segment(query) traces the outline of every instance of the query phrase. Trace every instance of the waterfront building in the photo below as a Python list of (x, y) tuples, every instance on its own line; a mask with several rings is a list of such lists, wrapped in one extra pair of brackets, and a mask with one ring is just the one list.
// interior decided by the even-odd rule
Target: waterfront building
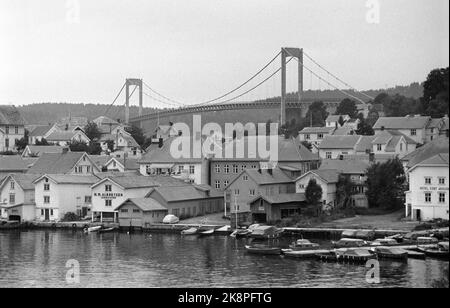
[(152, 198), (132, 198), (126, 200), (120, 205), (115, 209), (118, 213), (118, 221), (120, 227), (136, 227), (140, 228), (156, 223), (162, 223), (163, 219), (168, 213), (168, 209)]
[(355, 135), (326, 135), (324, 139), (319, 146), (319, 157), (322, 159), (339, 159), (346, 155), (356, 155), (356, 146), (360, 140), (361, 136)]
[(225, 196), (226, 214), (237, 212), (250, 213), (250, 203), (255, 197), (260, 195), (271, 196), (283, 194), (295, 193), (295, 185), (293, 180), (279, 168), (271, 169), (245, 169), (232, 181), (228, 185), (225, 192)]
[(442, 219), (449, 220), (449, 154), (448, 153), (440, 153), (420, 161), (408, 169), (409, 185), (409, 191), (406, 192), (405, 211), (405, 215), (413, 220), (426, 221), (437, 219)]
[(193, 146), (190, 147), (189, 157), (174, 158), (171, 152), (172, 144), (175, 140), (181, 140), (185, 138), (187, 142), (192, 142), (189, 137), (172, 137), (172, 138), (166, 140), (161, 146), (155, 147), (146, 153), (138, 162), (141, 174), (145, 176), (152, 175), (165, 175), (200, 185), (204, 184), (208, 184), (209, 160), (201, 155), (198, 157), (193, 156)]
[[(249, 169), (269, 169), (274, 167), (266, 158), (260, 157), (258, 153), (251, 153), (255, 155), (249, 155), (249, 144), (254, 144), (257, 146), (263, 137), (248, 136), (241, 139), (233, 140), (233, 149), (236, 149), (237, 142), (242, 142), (245, 150), (243, 157), (227, 157), (222, 154), (222, 158), (216, 157), (212, 157), (210, 161), (210, 176), (209, 185), (218, 190), (225, 191), (230, 183), (244, 170)], [(294, 179), (298, 176), (312, 169), (316, 169), (319, 163), (319, 159), (318, 155), (311, 152), (297, 139), (293, 138), (286, 139), (282, 136), (273, 136), (269, 138), (277, 138), (278, 154), (277, 168), (282, 169)], [(268, 146), (269, 140), (264, 140)], [(252, 138), (257, 140), (251, 140)]]
[(61, 221), (67, 213), (73, 213), (81, 217), (88, 217), (90, 214), (92, 200), (91, 193), (91, 186), (98, 181), (98, 177), (91, 175), (52, 174), (45, 174), (34, 181), (35, 190), (36, 218), (39, 221)]
[(1, 218), (22, 222), (27, 221), (34, 221), (36, 213), (35, 208), (35, 188), (33, 182), (40, 176), (34, 174), (14, 173), (9, 175), (0, 182), (0, 198)]
[(207, 185), (188, 185), (174, 186), (170, 187), (165, 185), (151, 189), (145, 198), (151, 198), (155, 200), (168, 210), (167, 214), (172, 214), (182, 219), (214, 213), (219, 213), (223, 211), (224, 207), (224, 202), (223, 193), (216, 190)]
[(54, 125), (40, 125), (35, 127), (30, 131), (29, 136), (29, 145), (35, 145), (37, 141), (38, 142), (42, 142), (43, 139), (47, 139), (48, 137), (54, 130), (52, 130), (53, 126)]
[(92, 160), (86, 152), (71, 152), (65, 151), (62, 153), (44, 153), (31, 167), (27, 173), (48, 174), (62, 174), (85, 175), (92, 175), (102, 171)]
[(48, 142), (56, 145), (63, 146), (63, 147), (67, 146), (71, 143), (76, 142), (89, 144), (91, 140), (88, 138), (84, 132), (80, 130), (70, 131), (59, 131), (59, 130), (51, 133), (46, 139)]
[(41, 154), (48, 153), (57, 153), (61, 154), (65, 151), (69, 152), (71, 150), (67, 147), (58, 146), (46, 145), (27, 145), (23, 152), (21, 156), (24, 158), (33, 157), (39, 157), (43, 155)]
[(6, 176), (11, 173), (25, 173), (29, 170), (28, 169), (26, 162), (18, 155), (7, 155), (3, 156), (0, 156), (0, 181)]
[(319, 170), (336, 170), (340, 177), (344, 177), (348, 179), (352, 184), (352, 195), (350, 201), (354, 207), (363, 208), (369, 208), (368, 200), (366, 195), (367, 187), (366, 183), (367, 179), (367, 170), (370, 166), (371, 162), (364, 160), (355, 160), (349, 159), (347, 160), (323, 160), (320, 165)]
[(304, 142), (305, 141), (311, 144), (312, 146), (312, 151), (313, 153), (317, 153), (318, 149), (318, 147), (326, 135), (332, 135), (336, 129), (335, 127), (305, 127), (304, 129), (299, 132), (299, 138), (300, 142)]
[[(176, 187), (190, 185), (188, 184), (170, 177), (160, 176), (150, 176), (146, 177), (127, 174), (117, 174), (113, 175), (109, 175), (104, 178), (97, 180), (92, 186), (92, 221), (117, 221), (117, 213), (116, 208), (128, 199), (145, 197), (149, 191), (153, 188), (161, 186), (165, 186), (172, 190)], [(98, 173), (99, 178), (103, 176)]]
[(311, 180), (315, 180), (318, 185), (322, 188), (322, 197), (320, 201), (322, 204), (322, 210), (331, 209), (336, 206), (336, 198), (337, 184), (339, 181), (339, 172), (334, 169), (322, 169), (320, 170), (312, 170), (303, 175), (296, 179), (295, 184), (297, 194), (305, 194), (306, 189), (308, 185)]
[(337, 128), (344, 126), (339, 123), (339, 121), (341, 117), (345, 124), (347, 121), (351, 120), (351, 117), (348, 115), (329, 115), (326, 120), (325, 123), (326, 127)]
[(0, 106), (0, 152), (9, 151), (16, 151), (16, 142), (23, 138), (25, 134), (25, 121), (24, 119), (16, 107), (12, 106)]
[(385, 130), (394, 130), (399, 132), (415, 141), (418, 144), (423, 144), (432, 141), (438, 137), (442, 128), (445, 124), (443, 119), (433, 119), (429, 116), (411, 115), (403, 117), (380, 117), (374, 125), (373, 128), (376, 135)]
[(261, 223), (272, 222), (302, 214), (302, 209), (307, 208), (305, 194), (292, 193), (290, 194), (266, 195), (260, 195), (249, 201), (250, 209), (252, 216), (252, 222), (257, 223)]

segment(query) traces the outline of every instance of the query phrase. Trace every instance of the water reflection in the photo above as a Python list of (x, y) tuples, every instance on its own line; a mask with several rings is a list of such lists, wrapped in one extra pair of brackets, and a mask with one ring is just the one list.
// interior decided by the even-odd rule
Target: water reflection
[[(266, 256), (250, 255), (245, 252), (244, 246), (249, 241), (220, 236), (199, 238), (195, 236), (183, 236), (172, 234), (127, 234), (123, 233), (87, 234), (70, 231), (47, 231), (11, 232), (0, 232), (0, 287), (65, 287), (66, 263), (68, 259), (75, 259), (80, 263), (81, 277), (80, 287), (282, 287), (373, 287), (365, 282), (366, 268), (361, 266), (331, 263), (323, 263), (312, 260), (303, 261), (276, 256)], [(408, 263), (381, 261), (381, 284), (375, 287), (429, 287), (434, 279), (441, 277), (448, 262), (433, 260), (409, 260)], [(281, 240), (275, 244), (286, 247), (290, 240)]]

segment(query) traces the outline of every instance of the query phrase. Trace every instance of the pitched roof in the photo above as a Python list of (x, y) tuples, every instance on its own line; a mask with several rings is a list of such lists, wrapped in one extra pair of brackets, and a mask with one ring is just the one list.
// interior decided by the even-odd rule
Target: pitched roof
[(33, 182), (35, 183), (39, 182), (42, 179), (46, 177), (50, 179), (59, 184), (75, 184), (73, 185), (82, 184), (91, 185), (97, 182), (100, 179), (96, 176), (92, 175), (79, 175), (57, 174), (46, 174), (44, 175), (39, 177)]
[(444, 136), (436, 139), (424, 145), (412, 152), (400, 159), (405, 162), (407, 167), (412, 167), (417, 164), (424, 160), (434, 156), (441, 153), (449, 153), (449, 138)]
[(367, 169), (371, 164), (367, 161), (359, 160), (322, 160), (321, 166), (320, 166), (319, 170), (336, 170), (343, 174), (365, 174)]
[(24, 125), (26, 124), (25, 120), (20, 113), (18, 109), (14, 106), (0, 106), (0, 125)]
[(354, 129), (352, 127), (348, 126), (344, 126), (339, 128), (334, 131), (333, 135), (338, 135), (336, 136), (343, 135), (352, 135), (353, 132), (354, 134)]
[(92, 187), (95, 187), (103, 182), (108, 179), (113, 182), (126, 189), (135, 188), (147, 188), (163, 186), (171, 187), (172, 190), (174, 186), (178, 188), (178, 187), (190, 185), (178, 179), (176, 179), (170, 176), (164, 176), (160, 175), (152, 176), (143, 176), (132, 174), (117, 174), (104, 177), (100, 172), (97, 176), (104, 179), (95, 183)]
[(159, 202), (152, 198), (130, 198), (125, 201), (114, 210), (118, 210), (119, 209), (123, 206), (130, 202), (137, 206), (138, 208), (144, 212), (155, 211), (163, 211), (168, 209), (159, 203)]
[(344, 120), (346, 117), (350, 117), (347, 115), (329, 115), (326, 120), (326, 122), (338, 122), (340, 117), (342, 117)]
[(448, 165), (449, 163), (449, 154), (447, 153), (440, 153), (423, 161), (418, 164), (421, 165)]
[(370, 150), (371, 151), (373, 147), (373, 143), (372, 143), (376, 138), (376, 136), (361, 136), (360, 140), (359, 141), (356, 145), (355, 150), (358, 152), (365, 152), (368, 150)]
[(354, 149), (356, 145), (360, 139), (361, 136), (357, 135), (342, 135), (344, 136), (336, 135), (326, 135), (323, 140), (319, 145), (319, 149)]
[(309, 174), (313, 174), (317, 176), (326, 182), (330, 184), (339, 182), (339, 174), (338, 170), (332, 169), (321, 169), (317, 170), (312, 170), (299, 177), (296, 181), (304, 177)]
[[(157, 146), (151, 149), (145, 154), (143, 155), (142, 159), (138, 161), (139, 164), (146, 163), (197, 163), (202, 161), (202, 158), (194, 158), (193, 152), (192, 139), (188, 137), (173, 137), (168, 139), (164, 141), (163, 146), (160, 148)], [(171, 147), (173, 142), (178, 141), (183, 142), (184, 140), (190, 144), (190, 158), (174, 158), (171, 152)], [(176, 139), (181, 138), (183, 139)]]
[(439, 129), (445, 124), (444, 122), (444, 118), (432, 118), (429, 122), (427, 126), (427, 128), (435, 128)]
[(29, 134), (29, 136), (43, 136), (48, 133), (48, 131), (54, 126), (52, 125), (47, 125), (43, 126), (38, 126), (33, 129)]
[(45, 139), (48, 141), (69, 141), (78, 134), (80, 134), (80, 133), (84, 135), (85, 134), (79, 131), (54, 131)]
[(270, 195), (270, 196), (263, 194), (256, 197), (248, 203), (252, 203), (260, 199), (262, 199), (266, 201), (270, 204), (282, 204), (287, 203), (302, 202), (306, 201), (306, 198), (304, 194), (294, 193), (290, 194), (282, 194)]
[(265, 185), (283, 183), (292, 183), (292, 179), (288, 176), (281, 170), (278, 168), (274, 168), (276, 169), (272, 169), (272, 173), (269, 173), (269, 170), (247, 169), (244, 172), (248, 174), (248, 176), (254, 180), (258, 185)]
[(6, 155), (8, 156), (0, 156), (0, 171), (7, 171), (5, 172), (11, 171), (9, 172), (18, 171), (25, 171), (29, 168), (27, 168), (27, 164), (25, 162), (21, 157), (17, 155), (10, 156)]
[[(34, 190), (34, 183), (33, 185), (34, 180), (35, 180), (41, 176), (36, 174), (15, 173), (10, 173), (5, 179), (9, 176), (14, 179), (17, 184), (24, 190)], [(3, 186), (4, 182), (0, 182), (0, 187)]]
[[(172, 187), (167, 187), (163, 186), (155, 188), (154, 191), (160, 194), (166, 202), (171, 202), (191, 200), (196, 200), (206, 198), (205, 194), (203, 194), (197, 189), (192, 185), (187, 185), (179, 187), (175, 189)], [(152, 192), (148, 195), (151, 196)]]
[(75, 165), (85, 154), (84, 152), (69, 152), (65, 153), (44, 153), (34, 164), (27, 173), (35, 173), (46, 174), (44, 173), (53, 174), (65, 174), (69, 172), (73, 169)]
[(31, 153), (36, 155), (39, 156), (44, 153), (61, 153), (65, 150), (71, 151), (70, 150), (68, 147), (57, 146), (53, 146), (49, 145), (47, 146), (35, 145), (28, 145), (27, 147)]
[(318, 133), (331, 134), (336, 129), (332, 127), (305, 127), (304, 129), (299, 132), (299, 134), (313, 134), (315, 133), (320, 134)]
[(431, 118), (427, 116), (406, 116), (404, 117), (380, 117), (374, 125), (372, 129), (382, 129), (383, 127), (386, 129), (420, 129), (426, 127)]

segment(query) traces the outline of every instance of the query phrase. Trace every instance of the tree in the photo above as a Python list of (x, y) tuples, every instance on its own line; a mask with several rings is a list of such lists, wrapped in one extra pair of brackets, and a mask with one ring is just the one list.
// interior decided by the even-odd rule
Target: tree
[(315, 101), (309, 107), (305, 117), (305, 122), (309, 124), (307, 125), (318, 126), (323, 126), (325, 125), (325, 121), (328, 115), (325, 104), (321, 101)]
[(370, 166), (367, 171), (367, 179), (366, 183), (367, 187), (366, 195), (367, 195), (370, 207), (384, 209), (386, 210), (399, 208), (403, 206), (404, 186), (406, 179), (403, 166), (399, 159), (395, 158), (384, 163), (377, 163)]
[(49, 143), (48, 142), (45, 138), (40, 139), (42, 140), (36, 140), (35, 145), (47, 146), (51, 144)]
[(372, 136), (374, 135), (374, 131), (371, 125), (370, 126), (364, 118), (360, 118), (360, 123), (359, 121), (358, 126), (356, 132), (357, 135)]
[(436, 69), (430, 72), (423, 86), (424, 90), (423, 92), (423, 96), (421, 99), (421, 105), (423, 114), (436, 118), (440, 118), (449, 113), (449, 67), (446, 68)]
[(346, 98), (342, 100), (338, 106), (336, 112), (337, 115), (348, 115), (352, 118), (356, 118), (358, 111), (356, 106), (356, 102), (350, 99)]
[(322, 189), (320, 185), (318, 185), (315, 179), (311, 179), (308, 184), (305, 190), (305, 194), (306, 200), (308, 204), (315, 205), (319, 204), (321, 199), (322, 199)]
[(29, 138), (29, 132), (26, 128), (25, 130), (24, 137), (19, 140), (17, 140), (15, 144), (18, 151), (21, 152), (27, 147)]
[(137, 143), (141, 146), (145, 143), (146, 139), (146, 138), (141, 128), (134, 126), (130, 126), (132, 127), (127, 127), (125, 130), (134, 138)]
[(84, 128), (84, 132), (89, 139), (92, 140), (96, 140), (100, 138), (101, 137), (101, 133), (96, 123), (92, 122), (89, 122)]
[(344, 118), (343, 120), (342, 114), (340, 117), (339, 115), (338, 123), (341, 128), (345, 123)]
[(350, 204), (351, 197), (354, 193), (353, 192), (353, 187), (354, 185), (350, 178), (345, 176), (340, 176), (338, 182), (336, 186), (336, 191), (337, 203), (339, 208), (348, 208)]
[(115, 142), (114, 140), (108, 140), (104, 143), (106, 143), (107, 147), (110, 152), (114, 152), (114, 148)]
[(85, 142), (73, 141), (68, 144), (70, 151), (75, 152), (89, 152), (89, 147)]
[(102, 149), (100, 143), (96, 142), (90, 142), (90, 145), (89, 143), (87, 153), (90, 155), (100, 155), (102, 151)]

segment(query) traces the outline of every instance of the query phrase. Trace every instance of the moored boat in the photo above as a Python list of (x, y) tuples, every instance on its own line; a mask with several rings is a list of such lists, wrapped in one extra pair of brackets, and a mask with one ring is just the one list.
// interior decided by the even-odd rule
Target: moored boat
[(332, 243), (333, 247), (338, 248), (349, 248), (360, 247), (368, 245), (369, 243), (365, 241), (360, 239), (347, 238), (343, 238), (338, 241), (332, 241)]
[(423, 253), (427, 256), (429, 257), (442, 259), (447, 260), (449, 260), (449, 246), (448, 242), (440, 242), (434, 247), (428, 247), (418, 246), (418, 250)]
[(347, 262), (352, 263), (362, 263), (367, 262), (367, 261), (372, 259), (376, 259), (376, 254), (375, 254), (368, 249), (360, 248), (350, 248), (346, 249), (339, 249), (335, 251), (337, 257), (337, 261)]
[(393, 246), (398, 245), (398, 243), (395, 239), (385, 238), (383, 239), (377, 239), (371, 243), (369, 244), (372, 246)]
[(208, 229), (210, 230), (200, 231), (199, 234), (198, 232), (199, 236), (209, 236), (214, 234), (215, 230), (213, 229)]
[(102, 228), (97, 231), (100, 233), (104, 233), (113, 232), (117, 229), (115, 227), (112, 227), (108, 228)]
[(251, 235), (251, 231), (247, 229), (239, 229), (235, 230), (230, 236), (232, 237), (239, 238), (247, 237), (250, 233)]
[(278, 247), (272, 247), (264, 245), (260, 245), (256, 244), (254, 245), (246, 245), (245, 248), (248, 253), (256, 254), (271, 255), (280, 255), (281, 253), (281, 249)]
[(93, 227), (89, 227), (84, 229), (85, 234), (86, 233), (90, 233), (99, 231), (101, 228), (102, 230), (102, 226), (97, 226)]
[(392, 247), (375, 247), (374, 250), (376, 254), (379, 259), (388, 259), (399, 260), (403, 260), (403, 261), (408, 259), (408, 251), (405, 250), (400, 248)]
[(290, 244), (289, 247), (290, 249), (295, 251), (306, 250), (310, 250), (319, 248), (319, 244), (313, 243), (306, 239), (298, 239), (298, 240)]
[(196, 228), (191, 228), (181, 231), (181, 234), (184, 235), (194, 235), (198, 233), (198, 229)]
[(279, 229), (273, 226), (258, 226), (253, 229), (249, 235), (249, 237), (260, 239), (270, 239), (279, 238), (284, 230), (280, 229)]

